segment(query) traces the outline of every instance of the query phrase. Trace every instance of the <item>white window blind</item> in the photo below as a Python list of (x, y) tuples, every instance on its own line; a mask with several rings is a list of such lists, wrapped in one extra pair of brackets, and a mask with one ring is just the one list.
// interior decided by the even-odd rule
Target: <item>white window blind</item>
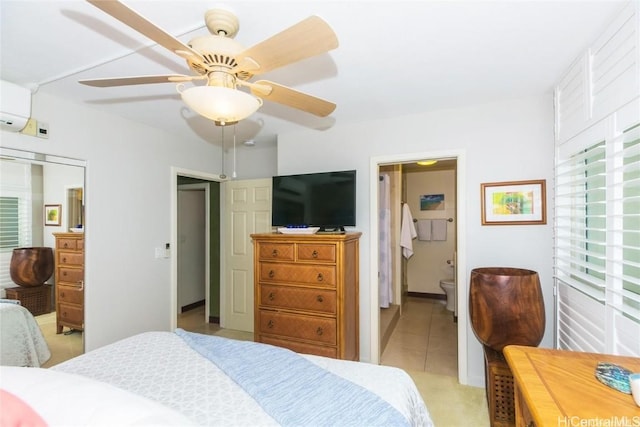
[(1, 168), (0, 205), (0, 288), (7, 288), (16, 286), (10, 279), (10, 262), (13, 249), (17, 247), (27, 247), (32, 245), (32, 202), (31, 179), (31, 167), (27, 164), (3, 160)]
[(583, 351), (640, 356), (640, 124), (628, 128), (618, 135), (607, 135), (605, 131), (585, 132), (559, 149), (556, 170), (555, 209), (556, 254), (555, 269), (557, 300), (557, 344), (559, 348)]

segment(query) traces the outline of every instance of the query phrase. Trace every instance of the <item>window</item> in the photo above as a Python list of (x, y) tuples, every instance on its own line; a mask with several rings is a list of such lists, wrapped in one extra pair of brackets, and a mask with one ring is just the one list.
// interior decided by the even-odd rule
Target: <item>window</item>
[(17, 286), (10, 279), (10, 262), (13, 249), (17, 247), (27, 247), (32, 245), (32, 202), (31, 179), (31, 165), (6, 160), (2, 160), (1, 170), (0, 201), (0, 289)]
[(16, 197), (0, 197), (0, 250), (12, 249), (19, 246), (19, 199)]
[(615, 136), (595, 137), (605, 133), (590, 130), (559, 147), (556, 171), (556, 208), (555, 216), (556, 250), (555, 268), (557, 299), (557, 346), (564, 349), (640, 356), (640, 125), (636, 125)]

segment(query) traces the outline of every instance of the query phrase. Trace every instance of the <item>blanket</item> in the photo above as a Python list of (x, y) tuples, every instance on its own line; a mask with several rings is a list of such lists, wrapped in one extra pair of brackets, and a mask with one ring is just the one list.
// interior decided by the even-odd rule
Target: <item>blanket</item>
[(22, 366), (39, 367), (51, 357), (51, 353), (38, 324), (32, 314), (17, 301), (2, 299), (0, 302), (0, 364), (7, 366)]
[(323, 369), (292, 351), (286, 349), (259, 343), (233, 340), (220, 337), (187, 332), (177, 328), (176, 333), (197, 352), (214, 363), (259, 403), (264, 410), (283, 426), (297, 426), (301, 425), (330, 426), (334, 425), (347, 426), (365, 425), (370, 426), (407, 426), (408, 422), (402, 414), (377, 395), (354, 383)]

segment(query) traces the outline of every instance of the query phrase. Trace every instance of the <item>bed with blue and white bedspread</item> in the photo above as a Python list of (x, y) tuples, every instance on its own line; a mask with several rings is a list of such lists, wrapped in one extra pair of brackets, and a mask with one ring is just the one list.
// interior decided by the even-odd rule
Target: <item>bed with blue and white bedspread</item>
[(331, 359), (312, 355), (302, 355), (268, 345), (178, 331), (174, 332), (147, 332), (92, 351), (53, 367), (49, 371), (72, 374), (106, 383), (159, 403), (182, 414), (196, 425), (249, 426), (294, 425), (401, 425), (428, 426), (432, 424), (428, 411), (412, 379), (401, 369), (357, 362)]
[(16, 300), (0, 299), (0, 365), (11, 366), (39, 367), (50, 358), (51, 353), (38, 324), (32, 314)]

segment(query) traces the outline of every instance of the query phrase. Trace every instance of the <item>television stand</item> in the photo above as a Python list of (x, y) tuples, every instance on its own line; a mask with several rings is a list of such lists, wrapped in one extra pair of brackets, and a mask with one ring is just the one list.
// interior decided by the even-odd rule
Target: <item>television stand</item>
[(346, 234), (345, 228), (341, 226), (339, 227), (321, 227), (321, 229), (317, 231), (316, 235), (317, 234), (333, 235)]

